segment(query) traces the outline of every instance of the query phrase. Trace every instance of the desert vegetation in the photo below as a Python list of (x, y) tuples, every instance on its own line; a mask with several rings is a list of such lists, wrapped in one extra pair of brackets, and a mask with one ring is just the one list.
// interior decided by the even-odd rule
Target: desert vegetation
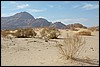
[(40, 31), (41, 37), (42, 38), (44, 38), (47, 39), (45, 38), (50, 39), (57, 39), (60, 34), (60, 31), (58, 29), (54, 28), (43, 28), (41, 32)]
[(82, 35), (87, 36), (91, 36), (91, 31), (86, 29), (82, 29), (84, 30), (80, 30), (75, 34), (78, 35)]
[(6, 36), (7, 32), (4, 32), (4, 30), (1, 30), (1, 36), (4, 36), (2, 37)]
[(97, 27), (91, 27), (87, 29), (91, 30), (92, 32), (95, 31), (99, 31), (99, 28)]
[[(2, 41), (1, 47), (3, 52), (6, 52), (4, 56), (2, 53), (2, 55), (3, 59), (2, 59), (2, 64), (5, 63), (5, 64), (8, 63), (10, 64), (10, 62), (6, 62), (3, 60), (4, 59), (6, 55), (6, 58), (9, 52), (9, 56), (13, 55), (16, 57), (12, 57), (19, 60), (24, 63), (24, 59), (23, 58), (21, 59), (17, 58), (20, 54), (21, 56), (19, 57), (24, 57), (24, 56), (28, 59), (25, 60), (26, 63), (29, 59), (33, 62), (29, 62), (28, 64), (33, 63), (30, 65), (35, 65), (35, 61), (32, 60), (36, 59), (35, 60), (39, 59), (41, 60), (39, 61), (37, 61), (37, 65), (39, 64), (41, 65), (49, 65), (47, 64), (51, 65), (55, 64), (62, 65), (74, 65), (76, 63), (79, 65), (85, 65), (85, 62), (88, 66), (88, 64), (97, 65), (99, 64), (98, 58), (98, 54), (91, 54), (94, 52), (98, 53), (95, 51), (99, 48), (93, 48), (94, 44), (98, 44), (97, 42), (100, 40), (95, 40), (96, 42), (92, 44), (90, 41), (94, 41), (94, 38), (91, 37), (98, 37), (98, 35), (93, 36), (89, 37), (91, 34), (90, 32), (88, 35), (86, 30), (88, 29), (84, 29), (85, 32), (85, 34), (83, 34), (87, 37), (77, 35), (75, 34), (79, 33), (79, 31), (84, 31), (80, 29), (78, 29), (78, 31), (75, 31), (68, 29), (68, 31), (60, 29), (52, 28), (44, 27), (46, 28), (35, 28), (37, 29), (32, 28), (28, 28), (12, 30), (3, 30), (1, 31), (1, 35), (6, 36), (11, 35), (17, 37), (15, 38), (10, 39), (2, 38), (3, 43)], [(15, 61), (16, 65), (20, 65), (19, 64), (16, 60), (12, 59)], [(22, 55), (22, 51), (25, 54), (25, 55)], [(17, 53), (19, 54), (15, 56), (15, 53)], [(7, 58), (7, 60), (9, 60), (12, 58)], [(47, 57), (50, 61), (46, 60)], [(94, 33), (94, 32), (91, 33), (95, 34), (99, 32)], [(91, 57), (90, 56), (94, 55), (93, 58)], [(54, 60), (54, 62), (51, 63), (52, 60)], [(55, 62), (55, 59), (58, 62), (58, 63)], [(44, 64), (41, 64), (40, 61), (42, 62)], [(3, 50), (5, 49), (9, 51), (7, 51)], [(32, 58), (29, 58), (29, 54), (30, 56)], [(13, 65), (13, 61), (11, 64)], [(91, 32), (89, 29), (88, 31)], [(42, 38), (42, 39), (40, 38), (41, 36)], [(97, 56), (97, 58), (94, 57)], [(67, 60), (68, 62), (68, 63), (66, 62)], [(26, 51), (31, 51), (29, 52)], [(31, 52), (32, 52), (33, 53), (29, 53)], [(67, 33), (67, 37), (66, 35)], [(44, 41), (45, 39), (45, 43)], [(35, 38), (32, 38), (33, 37)], [(37, 56), (38, 55), (40, 56)], [(40, 58), (41, 57), (43, 58)], [(79, 63), (81, 64), (78, 64)]]
[(5, 30), (1, 31), (1, 35), (4, 37), (6, 37), (10, 35), (13, 37), (19, 38), (23, 38), (34, 37), (36, 36), (36, 32), (31, 28), (26, 28), (24, 29), (18, 29), (13, 31), (9, 30)]
[(74, 35), (70, 35), (68, 33), (66, 39), (64, 39), (63, 44), (63, 46), (60, 46), (59, 44), (60, 55), (61, 53), (62, 57), (68, 60), (69, 59), (75, 58), (79, 53), (78, 53), (82, 46), (86, 43), (85, 39), (80, 36)]
[(13, 35), (16, 36), (18, 38), (22, 38), (35, 37), (36, 36), (36, 32), (32, 29), (30, 28), (27, 28), (23, 29), (18, 29), (18, 31)]
[(10, 30), (1, 30), (1, 36), (4, 37), (8, 37), (8, 36), (10, 33), (11, 35)]
[(74, 31), (78, 31), (78, 29), (74, 28), (70, 30)]
[(66, 60), (76, 61), (84, 63), (86, 63), (94, 65), (98, 65), (99, 63), (97, 62), (99, 62), (97, 59), (93, 59), (88, 57), (89, 58), (79, 58), (78, 55), (79, 57), (81, 50), (82, 52), (82, 48), (85, 46), (86, 42), (86, 39), (81, 36), (75, 35), (70, 35), (68, 33), (66, 39), (64, 39), (63, 44), (60, 44), (58, 45), (59, 51), (61, 55), (60, 59), (61, 58), (62, 58)]

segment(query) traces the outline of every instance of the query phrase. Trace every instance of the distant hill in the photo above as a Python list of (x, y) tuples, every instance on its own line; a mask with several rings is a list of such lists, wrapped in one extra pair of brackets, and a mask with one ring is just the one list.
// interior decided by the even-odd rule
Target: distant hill
[(75, 24), (70, 24), (66, 25), (67, 30), (68, 29), (75, 28), (87, 28), (87, 27), (79, 23), (73, 23)]
[(99, 26), (91, 26), (93, 27), (88, 27), (89, 30), (94, 31), (99, 31)]
[(39, 18), (35, 19), (36, 20), (32, 23), (32, 27), (46, 27), (51, 25), (52, 23), (46, 20), (47, 19), (40, 18)]
[(66, 25), (60, 22), (56, 22), (54, 23), (53, 23), (49, 26), (52, 27), (60, 29), (66, 29)]
[(22, 12), (18, 13), (12, 16), (6, 17), (1, 17), (1, 29), (11, 29), (24, 28), (31, 27), (35, 28), (42, 27), (52, 27), (60, 29), (64, 29), (77, 28), (87, 28), (87, 27), (82, 25), (82, 24), (79, 23), (71, 24), (66, 25), (60, 22), (56, 22), (54, 23), (50, 22), (47, 20), (43, 18), (37, 18), (35, 19), (32, 15), (27, 12)]

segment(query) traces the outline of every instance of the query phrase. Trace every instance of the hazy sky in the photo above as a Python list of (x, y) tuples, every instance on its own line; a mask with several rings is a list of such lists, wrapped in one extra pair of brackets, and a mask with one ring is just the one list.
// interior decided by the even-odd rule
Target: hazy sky
[(35, 18), (39, 18), (41, 17), (46, 19), (51, 22), (61, 21), (61, 22), (65, 24), (78, 23), (82, 23), (84, 25), (88, 26), (92, 26), (99, 25), (99, 1), (1, 1), (1, 16), (4, 17), (10, 16), (20, 12), (26, 11), (27, 12), (34, 16)]

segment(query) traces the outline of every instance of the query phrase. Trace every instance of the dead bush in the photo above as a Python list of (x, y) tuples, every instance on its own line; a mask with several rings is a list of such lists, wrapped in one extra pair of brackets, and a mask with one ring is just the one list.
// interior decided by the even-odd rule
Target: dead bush
[(94, 27), (96, 26), (92, 27), (91, 27), (87, 29), (93, 31), (91, 32), (95, 31), (99, 31), (99, 27)]
[(95, 31), (96, 31), (96, 27), (91, 27), (87, 29), (91, 30), (92, 32)]
[(74, 31), (78, 31), (78, 29), (76, 28), (71, 28), (70, 30)]
[(97, 28), (96, 31), (99, 31), (99, 28)]
[(2, 30), (1, 32), (1, 36), (6, 37), (7, 37), (8, 34), (10, 34), (10, 30)]
[(27, 28), (23, 29), (18, 29), (18, 31), (13, 35), (16, 36), (18, 38), (22, 38), (35, 37), (36, 35), (36, 34), (34, 30), (30, 28)]
[(81, 50), (81, 48), (85, 43), (85, 39), (80, 36), (74, 35), (70, 35), (68, 34), (66, 39), (64, 39), (63, 44), (64, 42), (63, 46), (60, 46), (59, 44), (59, 50), (63, 58), (68, 59), (66, 60), (74, 58), (79, 55), (79, 50)]
[(60, 34), (60, 31), (58, 29), (52, 28), (43, 28), (41, 32), (40, 33), (42, 38), (52, 39), (56, 39)]
[(89, 30), (80, 30), (75, 34), (79, 35), (90, 36), (91, 36), (91, 31)]

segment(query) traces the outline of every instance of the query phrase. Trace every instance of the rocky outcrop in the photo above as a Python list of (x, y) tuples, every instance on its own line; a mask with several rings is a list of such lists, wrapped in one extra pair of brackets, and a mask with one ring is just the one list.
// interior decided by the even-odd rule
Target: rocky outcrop
[(67, 29), (79, 28), (85, 28), (83, 29), (87, 28), (87, 27), (79, 23), (73, 23), (75, 24), (70, 24), (66, 25), (67, 27)]

